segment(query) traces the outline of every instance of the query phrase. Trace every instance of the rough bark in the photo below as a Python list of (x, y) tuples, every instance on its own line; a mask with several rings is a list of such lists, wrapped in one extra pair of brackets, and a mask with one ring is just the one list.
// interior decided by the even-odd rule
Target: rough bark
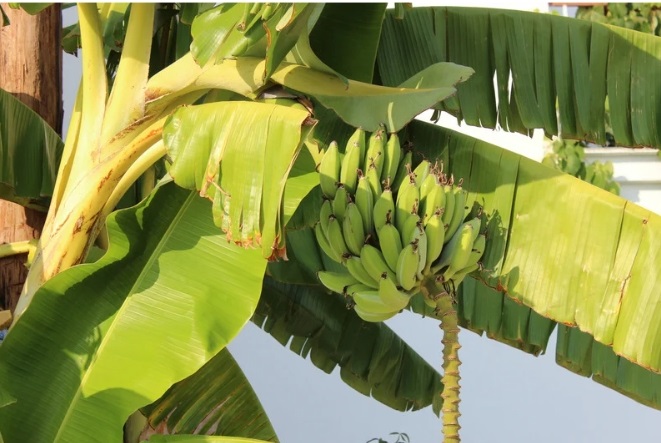
[[(62, 54), (60, 46), (61, 22), (61, 6), (56, 3), (35, 16), (30, 15), (21, 10), (11, 9), (8, 4), (3, 3), (2, 7), (9, 17), (10, 25), (0, 28), (0, 87), (12, 94), (39, 114), (59, 133), (62, 125)], [(0, 243), (19, 241), (38, 238), (47, 215), (0, 199)], [(0, 309), (14, 309), (27, 273), (24, 263), (27, 255), (21, 255), (0, 260)]]

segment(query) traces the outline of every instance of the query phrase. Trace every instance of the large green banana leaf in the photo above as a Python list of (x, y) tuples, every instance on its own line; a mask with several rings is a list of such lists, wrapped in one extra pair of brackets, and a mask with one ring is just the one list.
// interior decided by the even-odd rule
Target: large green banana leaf
[(135, 410), (157, 400), (174, 383), (194, 373), (222, 349), (248, 321), (258, 301), (266, 263), (259, 252), (243, 249), (227, 243), (211, 221), (209, 202), (171, 183), (160, 187), (148, 200), (133, 208), (117, 212), (109, 217), (110, 248), (104, 257), (94, 264), (77, 266), (50, 279), (36, 294), (30, 307), (12, 329), (0, 347), (0, 386), (16, 399), (16, 403), (0, 409), (0, 431), (7, 442), (99, 442), (120, 441), (125, 421)]
[(6, 91), (0, 89), (0, 198), (18, 203), (22, 205), (42, 210), (46, 209), (52, 192), (63, 146), (63, 142), (55, 131), (36, 113)]
[[(492, 145), (440, 127), (414, 121), (407, 135), (425, 156), (444, 160), (446, 171), (464, 179), (464, 187), (469, 193), (469, 205), (476, 201), (483, 206), (489, 220), (487, 224), (489, 242), (483, 258), (485, 268), (477, 277), (480, 284), (467, 284), (462, 288), (463, 314), (468, 324), (505, 340), (525, 340), (526, 345), (543, 348), (554, 324), (531, 313), (528, 308), (549, 319), (584, 331), (617, 354), (652, 372), (650, 380), (661, 384), (661, 336), (657, 333), (661, 320), (661, 276), (658, 272), (661, 246), (661, 217), (621, 198), (567, 175)], [(635, 398), (644, 397), (656, 407), (660, 407), (659, 399), (646, 397), (644, 391), (650, 387), (646, 380), (610, 378), (618, 389)], [(523, 306), (518, 308), (497, 293), (510, 298)]]
[[(498, 124), (506, 130), (526, 133), (534, 128), (543, 128), (549, 134), (559, 134), (567, 138), (589, 139), (605, 144), (604, 116), (606, 101), (609, 105), (612, 129), (616, 140), (620, 145), (661, 147), (661, 42), (661, 38), (631, 30), (590, 22), (539, 13), (488, 9), (447, 7), (443, 8), (416, 8), (407, 12), (402, 20), (397, 20), (391, 12), (385, 19), (377, 62), (383, 85), (397, 85), (414, 73), (437, 62), (455, 62), (475, 69), (475, 75), (458, 89), (457, 100), (442, 108), (464, 118), (468, 124), (493, 128)], [(493, 83), (494, 72), (497, 78), (497, 89)]]
[(384, 323), (366, 323), (351, 310), (347, 309), (342, 296), (330, 293), (320, 286), (282, 284), (268, 277), (264, 283), (262, 297), (252, 321), (283, 345), (305, 358), (309, 355), (312, 363), (324, 372), (330, 373), (339, 365), (342, 380), (357, 391), (369, 396), (396, 410), (416, 410), (429, 406), (441, 390), (440, 375)]
[(213, 202), (214, 221), (227, 233), (228, 239), (244, 246), (261, 245), (264, 257), (275, 258), (283, 255), (284, 238), (281, 209), (286, 178), (299, 151), (313, 123), (310, 119), (307, 110), (271, 104), (247, 102), (220, 102), (184, 108), (176, 111), (168, 121), (164, 130), (163, 138), (169, 154), (173, 161), (170, 173), (177, 184), (186, 188), (200, 190), (200, 195), (207, 197)]
[(146, 415), (150, 428), (162, 430), (174, 434), (189, 434), (218, 435), (255, 438), (268, 441), (278, 441), (275, 432), (256, 394), (239, 366), (227, 349), (223, 349), (194, 374), (175, 384), (157, 401), (141, 409), (142, 413)]

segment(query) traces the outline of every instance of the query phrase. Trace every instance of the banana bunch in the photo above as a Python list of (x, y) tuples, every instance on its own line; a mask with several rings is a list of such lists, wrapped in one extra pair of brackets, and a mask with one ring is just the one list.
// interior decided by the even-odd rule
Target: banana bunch
[[(481, 213), (467, 220), (466, 195), (461, 182), (445, 175), (441, 166), (425, 160), (412, 170), (412, 151), (404, 153), (396, 133), (388, 135), (382, 127), (369, 136), (359, 127), (350, 138), (342, 154), (336, 142), (330, 144), (318, 167), (323, 198), (319, 221), (315, 226), (316, 239), (326, 255), (344, 266), (346, 272), (318, 272), (318, 278), (328, 289), (351, 298), (356, 313), (364, 320), (375, 322), (386, 320), (408, 306), (410, 297), (418, 292), (424, 279), (433, 279), (447, 287), (456, 287), (466, 275), (478, 269), (486, 243), (486, 235), (481, 233)], [(436, 307), (436, 300), (425, 300), (431, 306)]]

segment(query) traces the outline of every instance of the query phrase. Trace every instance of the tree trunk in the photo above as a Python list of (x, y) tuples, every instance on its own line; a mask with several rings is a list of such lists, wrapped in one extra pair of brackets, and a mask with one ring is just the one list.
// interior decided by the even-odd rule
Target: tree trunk
[[(8, 17), (11, 25), (0, 28), (0, 88), (8, 91), (40, 115), (60, 134), (62, 123), (62, 52), (60, 47), (61, 23), (61, 6), (56, 3), (35, 16), (31, 16), (22, 10), (11, 9), (8, 4), (1, 4)], [(20, 241), (38, 238), (47, 214), (9, 202), (0, 200), (0, 243)], [(7, 309), (14, 311), (27, 271), (24, 265), (26, 253), (0, 260), (0, 309)]]

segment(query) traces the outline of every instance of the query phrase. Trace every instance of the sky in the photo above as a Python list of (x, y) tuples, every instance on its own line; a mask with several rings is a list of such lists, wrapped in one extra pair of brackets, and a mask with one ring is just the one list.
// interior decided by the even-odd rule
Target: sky
[[(462, 441), (467, 442), (491, 442), (582, 443), (659, 442), (660, 412), (637, 403), (588, 379), (576, 375), (556, 365), (554, 359), (555, 339), (549, 345), (547, 355), (535, 357), (462, 329), (461, 335), (461, 409)], [(386, 437), (392, 432), (406, 432), (412, 443), (438, 442), (442, 440), (440, 422), (428, 408), (420, 411), (403, 413), (391, 410), (376, 401), (354, 391), (342, 382), (337, 371), (328, 376), (309, 362), (285, 348), (250, 322), (229, 347), (258, 394), (282, 443), (362, 443), (376, 437)], [(431, 364), (441, 369), (441, 332), (436, 322), (405, 312), (386, 322)], [(64, 55), (64, 81), (65, 131), (80, 77), (80, 58)], [(75, 20), (75, 12), (72, 8), (64, 12), (65, 25)]]

